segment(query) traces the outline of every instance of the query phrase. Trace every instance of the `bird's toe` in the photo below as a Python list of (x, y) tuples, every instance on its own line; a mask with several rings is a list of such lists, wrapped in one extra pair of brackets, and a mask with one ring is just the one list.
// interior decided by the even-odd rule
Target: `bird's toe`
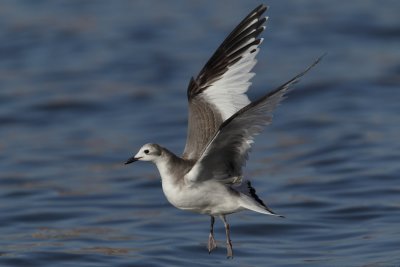
[(228, 260), (229, 258), (233, 259), (233, 253), (232, 244), (231, 242), (227, 242), (227, 256)]
[(208, 245), (207, 246), (209, 253), (211, 253), (213, 249), (214, 250), (217, 246), (217, 245), (213, 235), (210, 233), (208, 241)]

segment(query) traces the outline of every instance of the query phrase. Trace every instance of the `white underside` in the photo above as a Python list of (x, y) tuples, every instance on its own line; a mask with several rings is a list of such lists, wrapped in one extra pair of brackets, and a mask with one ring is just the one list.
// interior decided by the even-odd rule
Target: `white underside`
[(245, 210), (250, 210), (269, 215), (275, 215), (268, 211), (252, 198), (238, 191), (232, 192), (232, 188), (228, 185), (212, 180), (205, 181), (195, 184), (177, 186), (167, 180), (169, 179), (162, 179), (162, 185), (163, 191), (168, 201), (177, 208), (198, 213), (216, 216), (234, 213)]
[(239, 195), (232, 194), (229, 190), (231, 190), (226, 185), (212, 181), (207, 181), (194, 185), (183, 185), (181, 188), (165, 180), (167, 179), (162, 179), (162, 185), (163, 191), (168, 201), (177, 208), (198, 213), (212, 215), (218, 215), (234, 213), (245, 209), (241, 204)]

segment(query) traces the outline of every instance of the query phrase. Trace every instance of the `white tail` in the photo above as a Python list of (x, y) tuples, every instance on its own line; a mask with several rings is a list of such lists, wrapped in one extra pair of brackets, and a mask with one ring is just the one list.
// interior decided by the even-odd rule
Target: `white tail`
[(271, 210), (264, 206), (263, 206), (257, 202), (252, 198), (242, 193), (241, 194), (240, 201), (240, 205), (244, 208), (257, 212), (269, 215), (281, 217), (285, 217), (284, 216), (276, 214)]
[(265, 205), (263, 201), (257, 196), (255, 189), (251, 186), (251, 182), (247, 180), (243, 180), (241, 184), (237, 186), (233, 186), (234, 189), (240, 193), (240, 205), (244, 208), (257, 212), (265, 214), (270, 215), (281, 217), (285, 217), (283, 216), (275, 213)]

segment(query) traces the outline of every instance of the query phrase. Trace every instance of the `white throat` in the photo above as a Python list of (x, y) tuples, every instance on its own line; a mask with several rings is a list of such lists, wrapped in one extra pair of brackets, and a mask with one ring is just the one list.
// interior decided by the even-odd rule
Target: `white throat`
[(162, 180), (168, 180), (172, 175), (171, 171), (173, 170), (172, 165), (171, 167), (172, 162), (171, 157), (172, 159), (172, 155), (170, 155), (164, 151), (163, 155), (158, 158), (154, 162), (160, 174)]

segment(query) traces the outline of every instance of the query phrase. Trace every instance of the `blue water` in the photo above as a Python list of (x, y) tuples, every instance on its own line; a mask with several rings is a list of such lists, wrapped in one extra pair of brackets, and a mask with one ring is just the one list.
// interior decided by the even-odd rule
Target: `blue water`
[(157, 142), (178, 153), (182, 151), (186, 135), (186, 87), (191, 76), (196, 74), (229, 31), (252, 9), (258, 5), (258, 1), (81, 1), (0, 1), (0, 266), (316, 266), (400, 266), (400, 36), (399, 1), (282, 1), (272, 0), (264, 4), (270, 5), (268, 26), (250, 94), (253, 99), (272, 89), (301, 71), (324, 52), (329, 53), (322, 62), (306, 76), (275, 113), (274, 122), (257, 139), (246, 170), (259, 194), (272, 209), (288, 218), (282, 219), (249, 212), (227, 216), (231, 226), (235, 258), (227, 261), (222, 223), (217, 221), (216, 232), (219, 248), (209, 256), (206, 247), (209, 225), (209, 217), (177, 210), (168, 204), (162, 193), (157, 170), (150, 164), (142, 163), (126, 166), (122, 163), (146, 142)]

